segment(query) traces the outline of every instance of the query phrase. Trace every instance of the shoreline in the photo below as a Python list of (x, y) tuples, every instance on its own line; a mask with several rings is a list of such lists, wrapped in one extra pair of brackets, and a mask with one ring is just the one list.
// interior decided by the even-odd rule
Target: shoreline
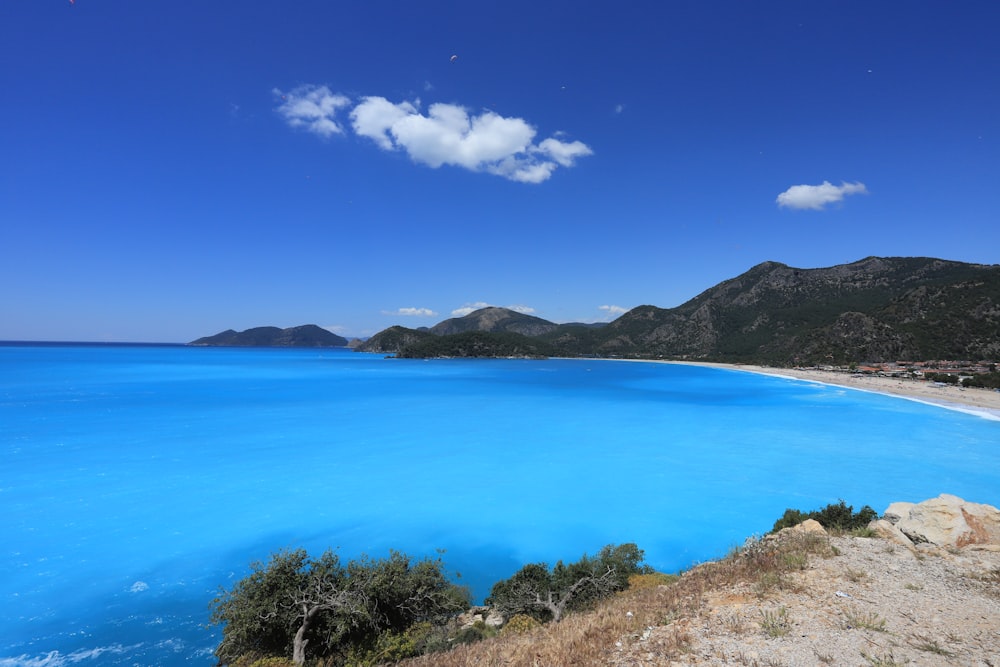
[(865, 375), (858, 375), (847, 372), (812, 369), (779, 368), (742, 364), (703, 362), (665, 361), (661, 363), (674, 363), (775, 376), (789, 379), (837, 386), (893, 396), (1000, 421), (1000, 391), (978, 388), (965, 388), (949, 385), (942, 386), (923, 380)]

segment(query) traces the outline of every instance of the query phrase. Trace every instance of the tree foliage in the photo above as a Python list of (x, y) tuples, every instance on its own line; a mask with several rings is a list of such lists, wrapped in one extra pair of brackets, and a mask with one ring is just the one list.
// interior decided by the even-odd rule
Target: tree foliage
[(546, 563), (527, 564), (511, 577), (494, 585), (486, 603), (508, 617), (522, 613), (543, 622), (550, 620), (559, 621), (567, 612), (588, 608), (597, 601), (627, 588), (630, 575), (652, 572), (650, 567), (642, 565), (644, 554), (634, 543), (607, 545), (593, 558), (585, 554), (578, 562), (565, 564), (560, 560), (551, 571)]
[(274, 553), (268, 563), (253, 562), (250, 574), (239, 581), (229, 591), (223, 590), (211, 603), (211, 623), (223, 625), (223, 639), (216, 651), (220, 664), (232, 664), (245, 655), (290, 656), (296, 664), (304, 664), (307, 656), (339, 659), (349, 653), (376, 646), (380, 637), (388, 633), (401, 633), (418, 623), (436, 623), (468, 607), (468, 592), (446, 580), (441, 559), (413, 561), (408, 555), (393, 551), (386, 559), (361, 558), (343, 565), (335, 552), (327, 551), (314, 560), (302, 549)]
[(781, 518), (777, 520), (771, 531), (776, 532), (786, 528), (795, 526), (809, 519), (815, 520), (828, 530), (849, 531), (866, 527), (873, 520), (878, 518), (877, 512), (868, 505), (863, 506), (858, 512), (854, 512), (852, 505), (845, 505), (845, 501), (841, 499), (837, 504), (830, 504), (823, 508), (806, 513), (796, 509), (787, 509)]
[(430, 336), (402, 347), (397, 356), (404, 358), (425, 358), (446, 357), (461, 358), (484, 357), (497, 357), (536, 358), (556, 355), (557, 350), (541, 339), (510, 332), (496, 332), (471, 331), (440, 336)]
[(1000, 373), (993, 371), (993, 372), (982, 374), (966, 379), (963, 383), (964, 386), (985, 388), (1000, 389)]

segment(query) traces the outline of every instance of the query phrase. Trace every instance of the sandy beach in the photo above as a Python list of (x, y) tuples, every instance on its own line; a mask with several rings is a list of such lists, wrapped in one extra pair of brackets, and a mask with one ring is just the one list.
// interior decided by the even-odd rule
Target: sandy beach
[(981, 414), (1000, 419), (1000, 392), (991, 389), (965, 388), (950, 385), (944, 386), (921, 380), (853, 374), (849, 372), (806, 369), (775, 368), (751, 365), (710, 363), (702, 362), (691, 365), (697, 365), (786, 377), (893, 395), (959, 410)]

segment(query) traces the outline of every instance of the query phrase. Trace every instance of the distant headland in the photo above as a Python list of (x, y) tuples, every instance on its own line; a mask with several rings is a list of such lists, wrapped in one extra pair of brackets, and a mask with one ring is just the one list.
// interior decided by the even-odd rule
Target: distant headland
[(348, 340), (316, 325), (309, 324), (284, 329), (271, 326), (256, 327), (240, 332), (230, 329), (208, 337), (202, 337), (188, 344), (194, 346), (264, 347), (343, 347), (348, 345)]

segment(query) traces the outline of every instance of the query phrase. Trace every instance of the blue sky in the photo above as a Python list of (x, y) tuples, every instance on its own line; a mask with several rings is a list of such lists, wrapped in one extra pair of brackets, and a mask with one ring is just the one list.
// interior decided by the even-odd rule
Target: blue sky
[(347, 336), (369, 335), (394, 324), (426, 326), (484, 304), (514, 307), (555, 322), (607, 320), (636, 305), (675, 306), (765, 260), (814, 269), (870, 256), (928, 256), (989, 264), (1000, 262), (1000, 5), (992, 2), (719, 2), (428, 2), (7, 0), (0, 8), (0, 339), (184, 342), (228, 328), (315, 323)]

